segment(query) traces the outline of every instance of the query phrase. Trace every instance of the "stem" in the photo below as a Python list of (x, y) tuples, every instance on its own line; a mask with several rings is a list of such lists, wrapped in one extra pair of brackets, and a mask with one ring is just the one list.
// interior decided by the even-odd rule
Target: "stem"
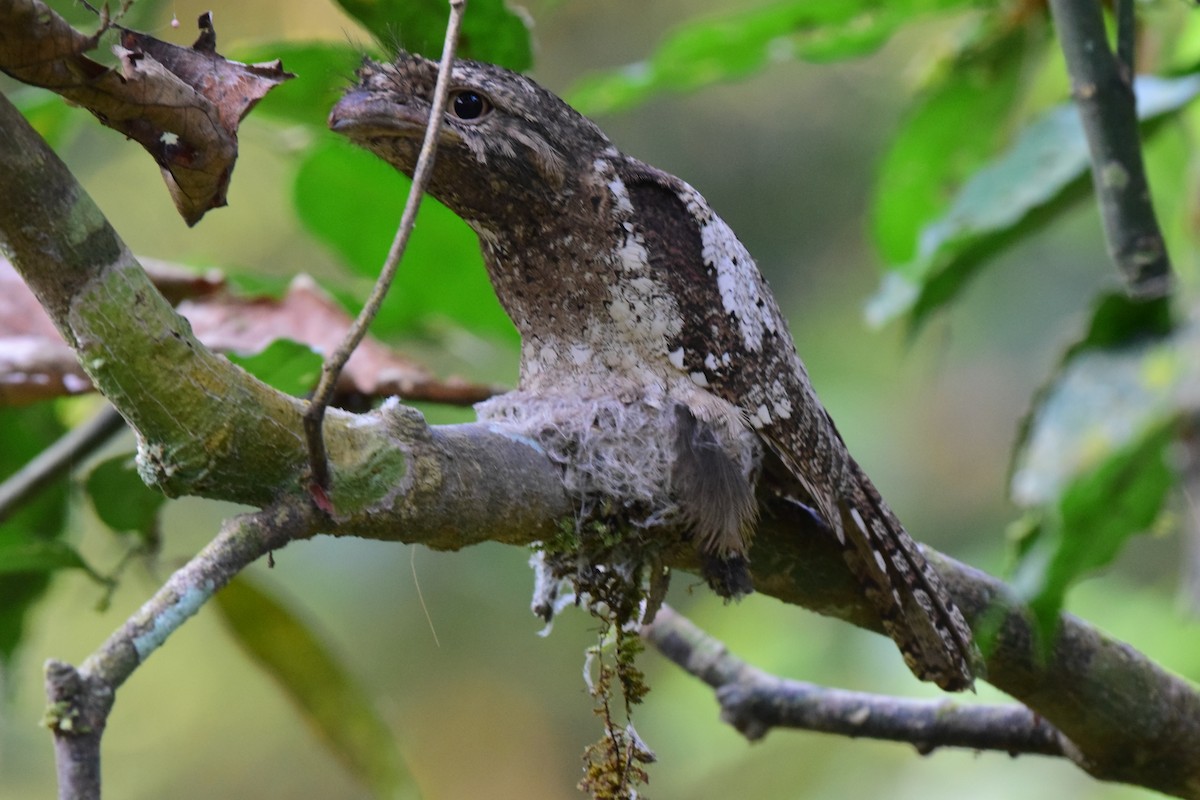
[(1108, 41), (1101, 4), (1095, 0), (1049, 0), (1072, 85), (1072, 93), (1080, 113), (1091, 156), (1093, 181), (1101, 212), (1108, 251), (1133, 296), (1146, 299), (1166, 296), (1171, 290), (1171, 263), (1154, 212), (1143, 163), (1132, 78), (1133, 41), (1133, 13), (1131, 0), (1118, 1), (1118, 55), (1114, 55)]
[(284, 504), (227, 521), (216, 538), (168, 580), (154, 596), (78, 668), (52, 659), (46, 666), (46, 689), (49, 705), (44, 723), (54, 732), (59, 781), (59, 797), (63, 800), (98, 800), (101, 793), (100, 742), (116, 692), (132, 673), (216, 592), (244, 568), (264, 554), (280, 548), (293, 540), (315, 534), (318, 520), (309, 503), (295, 498)]

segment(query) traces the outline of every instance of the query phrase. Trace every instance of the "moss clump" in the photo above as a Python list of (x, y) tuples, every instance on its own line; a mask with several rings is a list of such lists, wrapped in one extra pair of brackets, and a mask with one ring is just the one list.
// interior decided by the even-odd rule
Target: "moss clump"
[(643, 673), (636, 665), (636, 660), (643, 647), (635, 625), (618, 625), (610, 616), (601, 631), (598, 643), (588, 650), (589, 676), (594, 668), (595, 677), (590, 680), (589, 689), (595, 702), (594, 713), (603, 721), (604, 731), (600, 739), (586, 748), (583, 755), (584, 775), (577, 787), (597, 800), (633, 800), (640, 796), (639, 788), (650, 780), (645, 766), (655, 760), (655, 756), (638, 735), (632, 724), (633, 707), (642, 702), (649, 690)]
[(649, 781), (645, 766), (655, 758), (637, 734), (632, 724), (633, 708), (642, 701), (650, 689), (636, 661), (643, 647), (638, 630), (647, 606), (647, 585), (655, 585), (661, 574), (660, 546), (646, 528), (630, 522), (614, 503), (602, 499), (592, 501), (590, 515), (562, 521), (554, 538), (540, 544), (539, 582), (556, 587), (540, 605), (535, 598), (535, 609), (548, 620), (552, 617), (555, 597), (567, 591), (601, 623), (597, 642), (586, 651), (588, 687), (594, 701), (594, 712), (604, 723), (601, 738), (584, 749), (584, 775), (578, 787), (597, 800), (631, 800), (639, 796), (638, 788)]

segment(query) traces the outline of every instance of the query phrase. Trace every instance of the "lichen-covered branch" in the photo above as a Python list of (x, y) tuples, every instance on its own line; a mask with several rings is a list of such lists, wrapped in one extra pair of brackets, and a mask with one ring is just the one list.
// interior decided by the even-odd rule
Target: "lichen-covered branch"
[[(1142, 653), (1070, 614), (1061, 614), (1056, 639), (1044, 649), (1039, 641), (1032, 613), (1002, 580), (925, 548), (954, 599), (973, 628), (997, 631), (986, 653), (986, 681), (1007, 693), (1047, 720), (1072, 742), (1079, 754), (1072, 760), (1096, 778), (1145, 786), (1177, 797), (1200, 798), (1200, 694), (1193, 684), (1161, 668)], [(839, 563), (837, 547), (814, 529), (810, 517), (785, 504), (772, 503), (752, 554), (756, 589), (782, 600), (877, 631), (882, 628), (859, 595), (859, 590)]]
[[(272, 502), (284, 491), (300, 491), (299, 474), (305, 469), (300, 419), (304, 404), (247, 376), (240, 368), (201, 345), (188, 325), (164, 299), (69, 171), (6, 99), (0, 97), (0, 124), (6, 146), (0, 149), (4, 191), (0, 194), (0, 245), (43, 306), (97, 388), (114, 404), (139, 436), (139, 469), (144, 479), (173, 497), (182, 493), (222, 498), (261, 507)], [(335, 466), (350, 475), (360, 470), (396, 474), (404, 468), (399, 452), (378, 447), (348, 414), (338, 413), (329, 427), (330, 447), (338, 453)]]
[(1072, 84), (1072, 93), (1080, 113), (1091, 156), (1093, 181), (1102, 215), (1109, 254), (1122, 275), (1131, 295), (1147, 298), (1166, 296), (1171, 286), (1171, 265), (1164, 240), (1155, 215), (1143, 163), (1132, 78), (1132, 2), (1117, 3), (1119, 14), (1119, 53), (1114, 53), (1105, 28), (1103, 6), (1098, 0), (1050, 0), (1050, 6)]
[(998, 751), (1013, 755), (1025, 753), (1064, 756), (1073, 749), (1068, 741), (1046, 721), (1024, 706), (1014, 704), (1005, 706), (968, 705), (948, 700), (914, 700), (835, 689), (781, 678), (765, 673), (734, 656), (721, 644), (672, 609), (663, 606), (653, 622), (642, 629), (643, 636), (671, 660), (713, 688), (722, 707), (722, 718), (751, 740), (762, 738), (771, 728), (780, 727), (912, 743), (923, 755), (943, 746)]

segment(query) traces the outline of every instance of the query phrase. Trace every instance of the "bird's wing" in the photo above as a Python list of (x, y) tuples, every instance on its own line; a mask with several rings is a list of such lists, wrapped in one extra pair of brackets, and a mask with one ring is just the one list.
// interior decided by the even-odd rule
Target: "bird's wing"
[[(782, 456), (789, 472), (832, 529), (838, 513), (828, 479), (844, 470), (845, 448), (835, 430), (825, 424), (824, 410), (813, 392), (804, 366), (797, 355), (786, 322), (751, 256), (725, 223), (709, 207), (700, 194), (678, 178), (630, 159), (619, 172), (633, 208), (634, 229), (644, 243), (654, 277), (665, 285), (685, 320), (678, 335), (668, 343), (673, 363), (702, 388), (741, 409), (744, 424), (756, 431), (771, 450)], [(816, 424), (808, 418), (819, 414)]]
[(635, 230), (643, 239), (655, 277), (667, 285), (686, 321), (670, 350), (683, 355), (673, 361), (699, 385), (742, 410), (745, 420), (784, 467), (792, 484), (781, 488), (811, 503), (841, 545), (848, 564), (914, 673), (949, 690), (970, 687), (979, 657), (967, 625), (918, 547), (848, 452), (837, 429), (816, 396), (777, 304), (744, 246), (692, 187), (668, 174), (630, 159), (619, 172), (634, 209)]

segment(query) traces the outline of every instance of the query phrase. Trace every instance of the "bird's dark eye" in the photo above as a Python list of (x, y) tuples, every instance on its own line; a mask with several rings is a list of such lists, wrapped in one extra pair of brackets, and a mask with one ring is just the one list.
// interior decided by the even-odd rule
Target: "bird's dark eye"
[(476, 120), (486, 115), (491, 109), (491, 104), (484, 96), (472, 90), (465, 89), (454, 92), (450, 101), (452, 112), (457, 118), (464, 120)]

